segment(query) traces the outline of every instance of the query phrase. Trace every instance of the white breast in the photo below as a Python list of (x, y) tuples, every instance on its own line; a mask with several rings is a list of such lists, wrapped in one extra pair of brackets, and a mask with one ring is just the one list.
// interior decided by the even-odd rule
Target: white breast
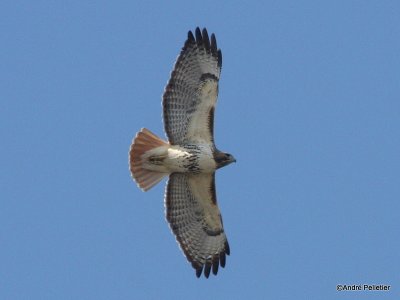
[(209, 145), (199, 145), (201, 150), (201, 152), (199, 156), (199, 166), (201, 170), (201, 172), (207, 173), (214, 172), (216, 169), (216, 164), (214, 159), (212, 150)]

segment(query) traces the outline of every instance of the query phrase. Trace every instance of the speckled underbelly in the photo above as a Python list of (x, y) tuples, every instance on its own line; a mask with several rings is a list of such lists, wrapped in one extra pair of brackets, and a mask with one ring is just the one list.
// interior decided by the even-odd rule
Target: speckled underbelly
[(211, 150), (209, 148), (196, 145), (182, 145), (184, 146), (174, 147), (174, 146), (169, 150), (168, 157), (165, 163), (170, 167), (172, 172), (193, 173), (204, 173), (213, 172), (215, 169), (215, 162), (213, 158)]

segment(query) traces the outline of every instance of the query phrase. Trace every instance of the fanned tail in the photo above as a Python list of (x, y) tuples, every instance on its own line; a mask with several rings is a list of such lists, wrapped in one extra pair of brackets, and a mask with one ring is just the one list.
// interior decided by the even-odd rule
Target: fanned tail
[(161, 146), (168, 146), (169, 144), (161, 139), (146, 128), (142, 128), (137, 134), (131, 146), (129, 156), (130, 164), (130, 168), (131, 174), (134, 179), (138, 185), (143, 191), (147, 191), (161, 181), (164, 176), (168, 175), (168, 173), (163, 173), (155, 171), (150, 170), (145, 168), (145, 163), (148, 161), (148, 157), (144, 157), (147, 152)]

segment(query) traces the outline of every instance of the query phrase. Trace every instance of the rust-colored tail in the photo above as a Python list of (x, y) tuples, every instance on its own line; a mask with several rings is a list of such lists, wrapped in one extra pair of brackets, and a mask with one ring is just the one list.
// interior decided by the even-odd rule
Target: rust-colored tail
[(132, 176), (138, 185), (143, 191), (147, 191), (159, 182), (165, 176), (169, 174), (163, 173), (146, 169), (143, 165), (147, 162), (147, 158), (142, 157), (147, 152), (155, 148), (162, 146), (168, 146), (169, 144), (161, 139), (146, 128), (142, 128), (137, 134), (131, 146), (129, 155), (130, 163), (130, 169)]

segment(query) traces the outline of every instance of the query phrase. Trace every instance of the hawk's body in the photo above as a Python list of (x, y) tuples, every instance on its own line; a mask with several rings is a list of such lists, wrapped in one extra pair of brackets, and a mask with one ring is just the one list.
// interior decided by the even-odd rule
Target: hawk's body
[(221, 215), (217, 204), (215, 186), (215, 170), (235, 161), (231, 155), (218, 150), (214, 143), (213, 130), (214, 112), (218, 94), (218, 84), (222, 63), (222, 55), (217, 46), (214, 34), (209, 38), (206, 29), (201, 32), (198, 27), (194, 35), (189, 31), (187, 40), (178, 58), (163, 96), (163, 113), (165, 129), (170, 143), (163, 141), (148, 130), (144, 128), (138, 133), (131, 147), (130, 156), (130, 167), (132, 175), (140, 188), (146, 191), (155, 185), (165, 176), (169, 176), (165, 197), (166, 217), (184, 253), (196, 270), (196, 274), (199, 278), (204, 268), (204, 273), (207, 278), (212, 268), (213, 273), (217, 275), (218, 265), (225, 266), (226, 256), (230, 251), (223, 227)]
[(146, 169), (162, 173), (172, 173), (176, 172), (183, 173), (187, 172), (196, 173), (213, 173), (216, 169), (216, 164), (213, 155), (213, 150), (209, 145), (203, 144), (187, 144), (185, 145), (171, 145), (161, 146), (150, 150), (142, 157), (149, 159), (144, 164)]

